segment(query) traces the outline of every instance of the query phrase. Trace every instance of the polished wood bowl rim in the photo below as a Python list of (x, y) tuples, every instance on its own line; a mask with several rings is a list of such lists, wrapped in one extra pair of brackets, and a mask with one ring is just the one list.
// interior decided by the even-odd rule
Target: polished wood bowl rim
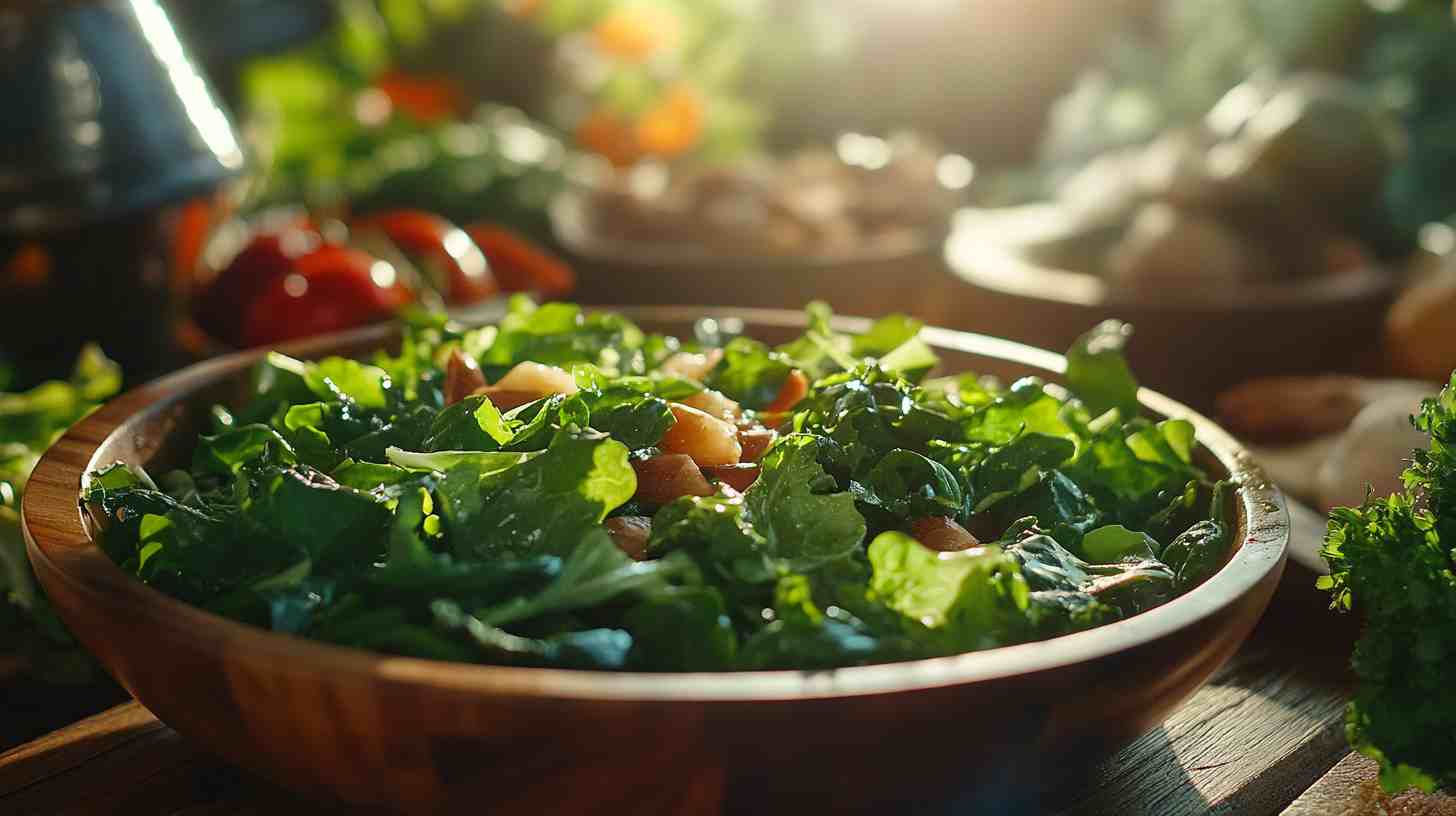
[[(127, 421), (181, 406), (200, 388), (245, 371), (267, 352), (255, 349), (202, 362), (121, 395), (78, 423), (39, 461), (23, 498), (22, 521), (30, 558), (77, 591), (143, 630), (153, 626), (224, 663), (246, 657), (317, 672), (505, 697), (578, 700), (734, 702), (830, 698), (938, 688), (1043, 671), (1099, 658), (1155, 641), (1213, 616), (1251, 591), (1284, 565), (1289, 529), (1288, 512), (1281, 494), (1236, 442), (1213, 423), (1170, 399), (1143, 388), (1138, 398), (1154, 414), (1190, 419), (1203, 446), (1242, 485), (1237, 494), (1240, 545), (1224, 568), (1204, 584), (1162, 606), (1119, 622), (1054, 639), (941, 658), (822, 671), (788, 671), (654, 674), (488, 666), (391, 656), (304, 640), (228, 620), (166, 596), (125, 573), (98, 548), (78, 498), (85, 474), (110, 462), (97, 461), (98, 450), (111, 435), (133, 432)], [(1061, 355), (1001, 339), (929, 327), (923, 339), (943, 349), (990, 357), (1056, 374), (1065, 370)], [(689, 307), (636, 307), (617, 310), (640, 322), (689, 322), (700, 317), (739, 318), (749, 327), (795, 328), (803, 326), (803, 315), (788, 311)], [(284, 346), (284, 351), (302, 356), (326, 354), (333, 349), (385, 344), (397, 335), (394, 327), (376, 326)], [(853, 331), (868, 325), (862, 318), (837, 318), (838, 329)]]

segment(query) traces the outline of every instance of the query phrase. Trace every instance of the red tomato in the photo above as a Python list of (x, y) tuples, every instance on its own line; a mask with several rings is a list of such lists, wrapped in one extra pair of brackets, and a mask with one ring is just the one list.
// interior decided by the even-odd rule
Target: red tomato
[(544, 297), (558, 297), (568, 295), (575, 287), (575, 275), (569, 266), (527, 239), (505, 228), (489, 223), (476, 223), (465, 230), (484, 253), (502, 289), (508, 292), (534, 291)]
[(388, 318), (399, 308), (412, 300), (413, 295), (398, 279), (393, 267), (359, 250), (335, 245), (326, 245), (295, 260), (290, 272), (274, 280), (262, 295), (246, 306), (239, 305), (240, 311), (245, 311), (244, 338), (247, 345), (263, 345), (355, 327)]
[(355, 225), (381, 230), (415, 264), (450, 304), (469, 304), (495, 296), (500, 290), (486, 257), (468, 234), (445, 219), (430, 213), (414, 210), (397, 210), (370, 215), (356, 220)]
[(323, 238), (313, 223), (302, 217), (297, 220), (270, 226), (254, 235), (250, 241), (219, 273), (198, 296), (194, 312), (199, 325), (215, 338), (234, 345), (244, 342), (244, 326), (248, 307), (292, 270), (296, 259), (318, 249), (323, 244)]

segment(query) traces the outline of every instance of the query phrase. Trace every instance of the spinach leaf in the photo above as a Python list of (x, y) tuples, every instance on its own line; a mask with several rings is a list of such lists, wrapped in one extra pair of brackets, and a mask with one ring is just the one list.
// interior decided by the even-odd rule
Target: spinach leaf
[(404, 469), (425, 470), (444, 473), (462, 466), (470, 468), (477, 479), (495, 474), (534, 458), (539, 452), (473, 451), (438, 451), (426, 453), (406, 451), (395, 448), (388, 448), (385, 456), (392, 466)]
[(524, 665), (606, 670), (620, 669), (625, 666), (632, 649), (632, 637), (628, 632), (617, 629), (596, 629), (568, 632), (541, 639), (518, 636), (484, 623), (477, 618), (463, 613), (459, 606), (448, 601), (436, 601), (431, 607), (437, 627), (445, 631), (463, 633), (480, 651), (481, 656), (492, 661)]
[(902, 347), (908, 342), (917, 338), (924, 324), (920, 321), (902, 314), (892, 314), (878, 320), (864, 333), (854, 337), (849, 351), (857, 358), (872, 357), (882, 357)]
[(602, 434), (560, 433), (545, 452), (503, 470), (484, 471), (479, 463), (468, 461), (449, 467), (437, 487), (452, 549), (460, 558), (488, 558), (509, 555), (568, 554), (603, 521), (608, 512), (631, 498), (636, 489), (636, 474), (628, 462), (628, 448)]
[(1230, 483), (1221, 481), (1215, 487), (1210, 505), (1210, 518), (1196, 523), (1180, 534), (1167, 546), (1162, 555), (1164, 562), (1175, 572), (1177, 585), (1180, 590), (1189, 589), (1210, 577), (1221, 568), (1227, 559), (1231, 548), (1231, 537), (1223, 518), (1226, 495)]
[(1130, 530), (1120, 525), (1114, 524), (1097, 528), (1086, 533), (1081, 541), (1081, 551), (1092, 563), (1107, 564), (1129, 560), (1156, 559), (1157, 542), (1145, 533)]
[(745, 502), (756, 529), (764, 538), (767, 550), (772, 556), (782, 559), (795, 571), (807, 570), (848, 555), (860, 546), (866, 531), (865, 521), (856, 509), (851, 493), (836, 491), (837, 485), (818, 463), (819, 438), (805, 434), (792, 434), (779, 439), (762, 458), (760, 476), (745, 494)]
[(337, 357), (329, 357), (314, 363), (304, 363), (303, 374), (304, 383), (315, 396), (322, 400), (347, 400), (365, 409), (383, 409), (388, 403), (386, 393), (391, 384), (388, 374), (382, 369), (353, 360)]
[(494, 451), (511, 442), (515, 435), (515, 431), (488, 397), (480, 395), (465, 398), (446, 408), (437, 415), (423, 441), (425, 452), (446, 451)]
[(1153, 559), (1105, 564), (1090, 564), (1069, 552), (1049, 536), (1029, 530), (1027, 535), (1005, 547), (1005, 551), (1021, 565), (1021, 573), (1032, 590), (1081, 592), (1124, 615), (1131, 615), (1167, 601), (1175, 594), (1175, 576), (1167, 566)]
[(375, 496), (339, 484), (324, 474), (305, 468), (290, 468), (277, 472), (269, 481), (266, 492), (256, 497), (248, 512), (251, 519), (278, 540), (288, 542), (304, 552), (315, 562), (367, 560), (383, 553), (384, 537), (391, 518), (390, 510)]
[(764, 583), (775, 579), (781, 570), (770, 556), (768, 540), (750, 523), (743, 495), (728, 497), (682, 497), (662, 507), (654, 517), (647, 551), (655, 557), (682, 549), (695, 558), (704, 570), (735, 582)]
[(954, 474), (941, 464), (911, 451), (896, 448), (874, 465), (862, 482), (852, 481), (850, 490), (859, 502), (882, 510), (902, 519), (930, 516), (958, 516), (962, 510), (963, 496), (961, 487)]
[(1131, 327), (1117, 320), (1106, 320), (1079, 338), (1067, 352), (1066, 380), (1069, 388), (1084, 402), (1094, 416), (1115, 408), (1124, 421), (1138, 415), (1137, 393), (1138, 385), (1122, 353), (1132, 332)]
[(903, 449), (924, 455), (930, 452), (932, 442), (957, 441), (963, 439), (963, 430), (957, 422), (926, 401), (923, 392), (904, 379), (873, 366), (863, 366), (853, 371), (835, 375), (818, 382), (793, 417), (794, 431), (826, 437), (835, 444), (825, 449), (825, 464), (844, 485), (851, 479), (863, 479), (870, 469), (893, 450)]
[(517, 597), (477, 613), (477, 617), (487, 626), (501, 626), (547, 614), (594, 606), (614, 599), (626, 593), (641, 593), (666, 587), (670, 581), (693, 575), (694, 569), (691, 560), (672, 557), (646, 562), (634, 562), (620, 551), (605, 532), (599, 528), (585, 537), (564, 561), (559, 576), (538, 593)]
[(737, 651), (737, 635), (730, 620), (721, 594), (713, 587), (675, 587), (655, 592), (643, 602), (626, 613), (622, 621), (634, 640), (630, 661), (635, 667), (657, 671), (721, 671), (732, 667)]
[(271, 427), (259, 423), (234, 428), (215, 435), (201, 437), (193, 458), (193, 469), (199, 473), (226, 476), (232, 476), (245, 465), (263, 462), (281, 467), (297, 464), (298, 458), (293, 446)]
[(869, 590), (890, 608), (932, 631), (942, 651), (972, 650), (997, 645), (1019, 637), (1024, 626), (1028, 590), (1015, 560), (993, 547), (950, 553), (935, 553), (903, 533), (891, 531), (878, 535), (869, 547), (868, 555), (874, 571)]
[(620, 374), (641, 373), (646, 367), (642, 351), (645, 338), (640, 329), (620, 315), (605, 313), (587, 314), (576, 304), (550, 303), (537, 307), (527, 298), (516, 296), (510, 300), (510, 311), (500, 324), (498, 333), (491, 344), (480, 356), (480, 363), (492, 380), (519, 362), (531, 361), (568, 368), (575, 362), (591, 363)]
[(655, 446), (675, 423), (668, 401), (650, 394), (643, 394), (631, 388), (610, 388), (605, 391), (590, 395), (587, 399), (591, 427), (609, 435), (635, 451)]
[(1006, 498), (1036, 485), (1042, 473), (1059, 467), (1070, 459), (1076, 446), (1066, 439), (1037, 433), (1026, 433), (1004, 446), (993, 450), (974, 469), (971, 480), (972, 495), (975, 501), (974, 510), (981, 511)]
[(762, 343), (748, 338), (739, 337), (730, 341), (723, 349), (723, 358), (708, 376), (707, 386), (720, 391), (749, 409), (760, 409), (772, 403), (779, 393), (793, 366), (793, 361), (784, 354), (772, 350)]

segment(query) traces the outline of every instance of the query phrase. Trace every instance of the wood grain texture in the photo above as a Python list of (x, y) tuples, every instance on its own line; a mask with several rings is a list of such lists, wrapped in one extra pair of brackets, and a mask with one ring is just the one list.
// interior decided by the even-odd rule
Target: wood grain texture
[[(207, 405), (237, 392), (257, 353), (213, 360), (122, 396), (78, 424), (47, 453), (28, 484), (22, 515), (37, 576), (70, 629), (137, 699), (197, 746), (300, 791), (334, 794), (359, 803), (388, 802), (415, 812), (473, 809), (487, 796), (495, 813), (752, 812), (763, 798), (814, 811), (868, 808), (949, 788), (997, 793), (1025, 789), (1108, 753), (1154, 727), (1227, 661), (1253, 628), (1279, 582), (1289, 528), (1281, 498), (1228, 435), (1185, 408), (1145, 389), (1139, 397), (1151, 413), (1188, 417), (1205, 447), (1210, 474), (1238, 476), (1236, 550), (1224, 569), (1190, 593), (1132, 619), (1048, 641), (935, 660), (817, 672), (649, 675), (453, 664), (371, 654), (279, 635), (222, 619), (164, 596), (128, 577), (97, 548), (76, 500), (84, 473), (115, 460), (134, 462), (159, 472), (188, 452)], [(1064, 366), (1061, 357), (1003, 341), (941, 330), (925, 332), (952, 370), (973, 370), (1010, 380), (1030, 373), (1054, 378)], [(801, 315), (734, 311), (755, 335), (774, 342), (803, 329)], [(650, 330), (686, 333), (704, 310), (626, 311)], [(365, 332), (311, 349), (354, 354), (389, 339)], [(967, 729), (976, 733), (976, 763), (965, 762)]]
[(1282, 816), (1456, 816), (1456, 797), (1446, 794), (1424, 795), (1414, 790), (1392, 796), (1384, 793), (1377, 782), (1378, 768), (1373, 760), (1356, 753), (1350, 753), (1289, 806)]

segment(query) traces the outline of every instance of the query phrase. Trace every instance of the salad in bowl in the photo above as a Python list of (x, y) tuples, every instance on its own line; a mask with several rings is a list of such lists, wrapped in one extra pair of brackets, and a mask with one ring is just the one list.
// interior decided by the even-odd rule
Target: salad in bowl
[(1007, 383), (971, 374), (936, 376), (937, 357), (912, 318), (887, 316), (854, 335), (835, 330), (827, 307), (811, 303), (804, 335), (777, 347), (737, 334), (733, 320), (701, 319), (690, 338), (647, 333), (621, 315), (515, 298), (500, 324), (468, 329), (428, 315), (410, 321), (397, 352), (307, 362), (273, 352), (257, 364), (246, 404), (215, 407), (187, 467), (162, 474), (119, 462), (89, 474), (81, 498), (103, 531), (99, 543), (116, 564), (158, 590), (223, 616), (301, 637), (379, 652), (459, 662), (647, 672), (821, 669), (937, 657), (1048, 638), (1120, 620), (1172, 600), (1218, 571), (1235, 547), (1228, 486), (1205, 475), (1190, 421), (1144, 418), (1122, 350), (1130, 331), (1113, 320), (1093, 328), (1069, 352), (1063, 386), (1030, 377)]

